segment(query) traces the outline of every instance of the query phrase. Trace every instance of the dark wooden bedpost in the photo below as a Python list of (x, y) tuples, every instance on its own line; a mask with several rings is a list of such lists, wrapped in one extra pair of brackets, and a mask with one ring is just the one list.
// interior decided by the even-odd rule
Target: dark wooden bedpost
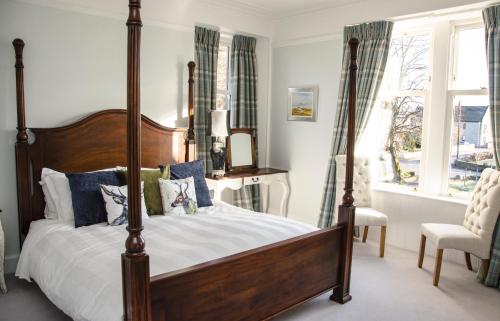
[(25, 118), (24, 80), (23, 50), (26, 43), (21, 39), (14, 39), (13, 44), (15, 50), (16, 86), (17, 112), (17, 140), (15, 148), (16, 152), (17, 187), (18, 203), (18, 208), (20, 220), (19, 225), (20, 239), (21, 245), (28, 231), (31, 214), (31, 200), (29, 196), (31, 194), (30, 167), (28, 153), (29, 144)]
[(126, 251), (122, 256), (122, 278), (124, 313), (126, 321), (147, 321), (151, 320), (150, 287), (149, 258), (145, 251), (145, 242), (141, 234), (142, 229), (141, 186), (140, 174), (141, 166), (141, 122), (140, 99), (140, 43), (142, 22), (140, 16), (141, 0), (129, 0), (129, 15), (127, 23), (128, 31), (127, 92), (127, 152), (128, 168), (127, 172), (128, 178), (128, 224), (127, 229), (129, 234), (125, 243)]
[(194, 61), (190, 61), (188, 64), (189, 73), (188, 86), (189, 89), (188, 94), (188, 115), (189, 119), (187, 137), (186, 135), (185, 142), (186, 147), (185, 156), (185, 161), (187, 162), (195, 159), (195, 144), (194, 121), (194, 71), (196, 66)]
[(345, 192), (342, 202), (338, 209), (338, 225), (343, 227), (343, 240), (344, 247), (342, 250), (343, 254), (341, 257), (341, 265), (340, 286), (334, 290), (331, 300), (341, 303), (345, 303), (351, 300), (350, 289), (350, 283), (352, 259), (353, 241), (353, 235), (355, 216), (355, 212), (354, 199), (352, 194), (353, 190), (353, 173), (354, 157), (355, 135), (356, 90), (357, 54), (357, 49), (359, 44), (359, 40), (355, 38), (351, 38), (348, 43), (350, 48), (351, 60), (349, 70), (349, 92), (347, 146)]

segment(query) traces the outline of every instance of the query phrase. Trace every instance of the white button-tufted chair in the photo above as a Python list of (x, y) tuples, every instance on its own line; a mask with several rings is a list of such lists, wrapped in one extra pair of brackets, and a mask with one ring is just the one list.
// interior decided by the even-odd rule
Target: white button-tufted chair
[(482, 259), (482, 265), (483, 273), (486, 273), (489, 265), (490, 248), (494, 229), (500, 210), (500, 172), (492, 169), (485, 169), (475, 187), (471, 201), (466, 211), (463, 225), (441, 224), (433, 224), (429, 223), (421, 225), (421, 237), (418, 267), (422, 267), (425, 250), (426, 238), (437, 244), (437, 251), (434, 272), (433, 284), (437, 286), (439, 282), (440, 272), (443, 254), (443, 249), (454, 249), (464, 251), (467, 268), (472, 271), (470, 257), (470, 253)]
[[(362, 242), (366, 242), (369, 226), (381, 226), (380, 245), (379, 251), (380, 257), (384, 257), (385, 247), (386, 228), (388, 219), (386, 215), (372, 208), (371, 207), (371, 177), (369, 160), (367, 158), (355, 157), (354, 163), (353, 180), (353, 189), (354, 205), (356, 206), (355, 217), (355, 226), (364, 226), (364, 230)], [(344, 193), (344, 189), (346, 169), (346, 155), (339, 155), (335, 157), (336, 163), (336, 206), (341, 205)]]

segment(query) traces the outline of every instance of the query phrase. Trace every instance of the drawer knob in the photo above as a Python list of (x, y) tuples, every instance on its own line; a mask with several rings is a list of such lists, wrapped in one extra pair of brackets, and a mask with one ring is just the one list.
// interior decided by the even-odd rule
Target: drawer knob
[(252, 182), (258, 182), (259, 180), (259, 178), (257, 177), (252, 177)]

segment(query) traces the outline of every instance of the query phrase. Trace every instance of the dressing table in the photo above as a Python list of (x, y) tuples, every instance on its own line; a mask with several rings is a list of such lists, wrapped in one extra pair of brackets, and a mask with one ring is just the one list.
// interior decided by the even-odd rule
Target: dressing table
[[(266, 195), (263, 198), (263, 211), (267, 213), (271, 212), (285, 216), (287, 215), (287, 207), (290, 190), (288, 182), (288, 171), (279, 169), (269, 168), (258, 168), (257, 163), (257, 151), (256, 130), (252, 128), (232, 128), (226, 139), (227, 156), (225, 164), (225, 171), (216, 171), (206, 176), (207, 184), (210, 190), (214, 190), (214, 200), (221, 200), (223, 191), (227, 188), (234, 190), (238, 190), (245, 186), (263, 184), (268, 186)], [(279, 203), (279, 209), (269, 209), (269, 194), (270, 186), (275, 183), (281, 185), (283, 190), (282, 196)]]
[[(284, 217), (287, 215), (287, 207), (290, 190), (288, 180), (288, 171), (270, 168), (256, 168), (243, 171), (226, 173), (224, 176), (218, 177), (213, 177), (207, 174), (206, 179), (209, 190), (214, 190), (214, 200), (221, 200), (223, 190), (227, 188), (234, 190), (238, 190), (244, 186), (259, 184), (263, 184), (269, 186), (276, 183), (281, 185), (283, 189), (283, 193), (277, 210), (272, 210), (273, 213), (277, 213)], [(263, 198), (263, 211), (267, 213), (270, 211), (269, 204), (269, 187), (266, 194)]]

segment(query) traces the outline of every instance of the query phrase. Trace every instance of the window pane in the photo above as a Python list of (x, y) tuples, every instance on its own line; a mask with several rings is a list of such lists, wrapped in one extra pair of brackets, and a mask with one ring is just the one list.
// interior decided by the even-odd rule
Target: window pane
[(453, 124), (451, 134), (451, 150), (449, 180), (449, 192), (454, 195), (465, 196), (473, 190), (478, 179), (483, 169), (491, 167), (495, 168), (492, 133), (488, 102), (488, 96), (482, 95), (480, 96), (474, 95), (468, 96), (455, 96), (453, 100)]
[(227, 106), (227, 102), (228, 98), (227, 96), (227, 92), (218, 92), (216, 98), (216, 109), (228, 109)]
[(366, 145), (375, 144), (379, 146), (374, 166), (375, 174), (380, 182), (394, 183), (411, 186), (417, 188), (419, 181), (419, 176), (422, 144), (423, 116), (425, 97), (428, 84), (431, 36), (427, 34), (398, 37), (392, 40), (384, 79), (378, 97), (381, 103), (378, 127), (382, 127), (386, 134), (383, 135), (365, 132), (370, 137), (362, 142)]
[(217, 89), (220, 90), (224, 90), (224, 91), (228, 89), (227, 83), (228, 63), (228, 55), (229, 47), (225, 46), (221, 46), (219, 49), (218, 57), (217, 76)]
[(476, 28), (472, 29), (457, 30), (456, 35), (455, 72), (453, 85), (455, 89), (475, 89), (486, 88), (488, 84), (488, 80), (486, 62), (485, 41), (484, 28)]
[(395, 97), (390, 103), (390, 107), (392, 116), (390, 121), (389, 132), (385, 148), (386, 155), (380, 159), (384, 160), (387, 171), (384, 180), (387, 182), (392, 182), (417, 187), (419, 179), (419, 172), (421, 156), (424, 97), (418, 96), (403, 96), (401, 97)]
[(384, 77), (385, 87), (385, 91), (394, 92), (416, 90), (425, 90), (428, 86), (428, 78), (430, 54), (430, 47), (431, 35), (415, 35), (396, 38), (392, 39), (387, 66)]

